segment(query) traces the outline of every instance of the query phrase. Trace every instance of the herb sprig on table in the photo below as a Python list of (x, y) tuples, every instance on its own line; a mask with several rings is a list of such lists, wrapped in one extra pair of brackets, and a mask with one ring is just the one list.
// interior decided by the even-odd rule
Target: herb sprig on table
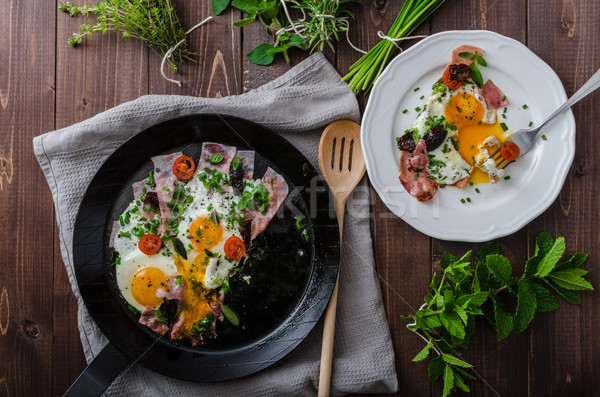
[[(186, 38), (186, 34), (182, 27), (174, 5), (171, 0), (103, 0), (91, 6), (86, 4), (77, 6), (69, 2), (59, 4), (59, 10), (70, 14), (73, 18), (80, 15), (87, 17), (94, 15), (97, 23), (88, 22), (81, 25), (80, 30), (67, 40), (69, 45), (73, 47), (80, 44), (85, 36), (92, 36), (98, 32), (105, 34), (111, 31), (120, 32), (123, 38), (138, 38), (157, 50), (163, 56), (180, 41)], [(172, 52), (171, 57), (168, 61), (171, 69), (177, 73), (177, 66), (175, 62), (180, 62), (186, 59), (190, 59), (194, 55), (188, 48), (187, 43), (183, 42)]]
[[(273, 37), (273, 43), (266, 43), (260, 44), (247, 54), (246, 58), (251, 62), (262, 65), (269, 65), (274, 61), (276, 54), (281, 53), (289, 64), (290, 61), (287, 51), (291, 48), (296, 47), (302, 50), (323, 51), (326, 44), (334, 51), (333, 41), (339, 41), (339, 33), (347, 31), (349, 26), (348, 18), (354, 15), (348, 10), (348, 6), (361, 0), (301, 0), (295, 3), (287, 2), (287, 13), (280, 0), (232, 0), (232, 6), (247, 14), (246, 18), (234, 23), (238, 27), (248, 26), (257, 21), (261, 22), (265, 27), (268, 34)], [(291, 21), (288, 15), (292, 8), (302, 11), (303, 18)], [(226, 2), (218, 0), (213, 0), (213, 8), (222, 6)]]
[[(433, 354), (428, 365), (429, 378), (431, 382), (443, 379), (443, 397), (458, 389), (469, 392), (468, 380), (476, 378), (468, 371), (473, 367), (459, 356), (468, 348), (475, 326), (475, 316), (484, 315), (495, 329), (499, 340), (505, 339), (512, 333), (520, 333), (526, 329), (536, 313), (553, 311), (559, 308), (559, 303), (552, 290), (570, 303), (580, 304), (579, 290), (593, 290), (592, 286), (583, 276), (588, 272), (580, 268), (587, 258), (587, 254), (577, 252), (568, 260), (559, 263), (565, 251), (565, 240), (561, 236), (555, 240), (546, 232), (537, 236), (534, 256), (527, 260), (523, 274), (519, 277), (514, 276), (511, 264), (506, 257), (501, 255), (499, 245), (494, 242), (485, 243), (478, 252), (473, 269), (470, 262), (471, 250), (460, 259), (449, 253), (442, 254), (440, 263), (442, 270), (441, 278), (434, 274), (425, 303), (416, 313), (402, 318), (408, 323), (407, 328), (420, 336), (428, 344), (414, 357), (413, 361), (421, 361)], [(509, 309), (511, 303), (515, 311)]]

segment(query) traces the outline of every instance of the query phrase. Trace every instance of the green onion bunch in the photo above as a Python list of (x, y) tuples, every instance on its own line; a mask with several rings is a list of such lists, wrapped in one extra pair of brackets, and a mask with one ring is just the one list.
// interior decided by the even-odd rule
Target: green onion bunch
[[(374, 83), (381, 74), (389, 61), (396, 48), (395, 44), (389, 40), (385, 39), (381, 41), (366, 54), (350, 67), (349, 73), (343, 77), (343, 81), (350, 80), (349, 84), (352, 91), (356, 93), (363, 91), (368, 92), (372, 87)], [(387, 36), (393, 39), (397, 39), (406, 37), (419, 26), (436, 10), (446, 1), (444, 0), (406, 0), (403, 5), (399, 14), (388, 32)]]

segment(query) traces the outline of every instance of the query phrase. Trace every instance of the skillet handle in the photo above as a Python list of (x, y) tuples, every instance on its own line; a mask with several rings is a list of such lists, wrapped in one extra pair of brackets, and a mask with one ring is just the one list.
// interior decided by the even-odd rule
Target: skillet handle
[(89, 396), (100, 396), (120, 373), (130, 362), (129, 358), (109, 342), (80, 375), (62, 397)]

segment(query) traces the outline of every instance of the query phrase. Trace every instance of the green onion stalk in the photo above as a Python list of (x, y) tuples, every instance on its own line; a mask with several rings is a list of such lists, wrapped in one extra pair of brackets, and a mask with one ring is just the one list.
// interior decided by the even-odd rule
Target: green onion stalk
[[(372, 87), (374, 83), (383, 71), (397, 47), (392, 41), (385, 39), (381, 41), (366, 54), (350, 67), (350, 72), (341, 80), (346, 81), (350, 80), (349, 85), (352, 91), (356, 93), (363, 91), (368, 92)], [(406, 0), (403, 5), (399, 14), (388, 32), (387, 36), (392, 39), (398, 39), (406, 37), (425, 21), (425, 20), (445, 2), (445, 0)]]

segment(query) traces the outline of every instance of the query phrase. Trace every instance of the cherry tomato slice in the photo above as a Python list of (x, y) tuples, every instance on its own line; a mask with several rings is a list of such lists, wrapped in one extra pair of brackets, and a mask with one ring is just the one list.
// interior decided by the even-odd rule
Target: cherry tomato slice
[(178, 157), (175, 161), (173, 165), (173, 172), (176, 177), (181, 180), (187, 180), (191, 179), (194, 173), (196, 166), (194, 161), (191, 157), (183, 155), (183, 156)]
[(509, 162), (513, 161), (517, 159), (520, 153), (520, 149), (518, 145), (511, 141), (508, 141), (504, 143), (500, 149), (500, 153), (503, 158), (507, 161)]
[(153, 255), (157, 253), (160, 249), (162, 245), (162, 241), (159, 236), (152, 234), (147, 234), (142, 236), (139, 242), (138, 247), (144, 254), (149, 255)]
[(444, 84), (450, 89), (455, 90), (461, 87), (463, 82), (463, 80), (452, 80), (450, 79), (449, 68), (449, 64), (444, 72), (442, 79)]
[(225, 253), (230, 259), (234, 260), (238, 260), (242, 258), (246, 251), (246, 247), (244, 243), (241, 239), (236, 236), (232, 236), (225, 242), (224, 249)]

